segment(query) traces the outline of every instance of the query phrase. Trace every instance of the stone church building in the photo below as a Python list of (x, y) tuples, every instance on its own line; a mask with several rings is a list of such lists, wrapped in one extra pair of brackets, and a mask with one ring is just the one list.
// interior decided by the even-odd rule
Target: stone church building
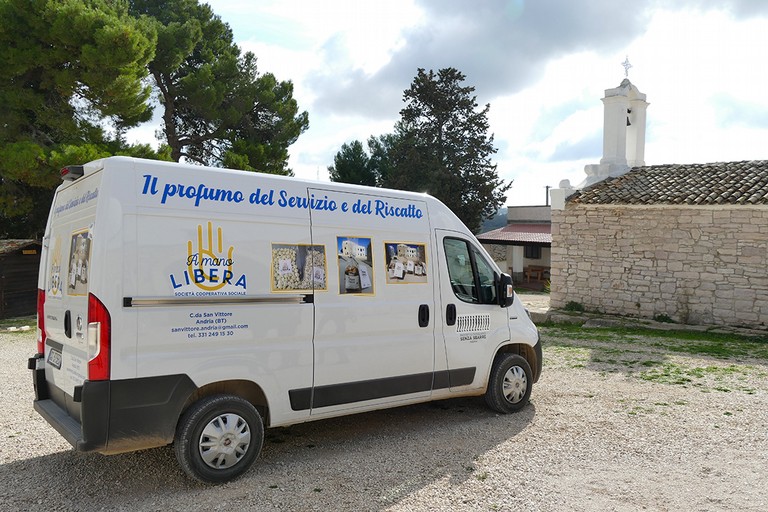
[(552, 192), (551, 306), (562, 309), (570, 302), (581, 304), (586, 310), (626, 316), (672, 320), (679, 323), (726, 325), (768, 330), (768, 161), (749, 161), (702, 164), (675, 164), (646, 166), (644, 160), (646, 97), (626, 78), (618, 88), (605, 90), (603, 153), (600, 163), (586, 166), (586, 180), (574, 188), (565, 180)]

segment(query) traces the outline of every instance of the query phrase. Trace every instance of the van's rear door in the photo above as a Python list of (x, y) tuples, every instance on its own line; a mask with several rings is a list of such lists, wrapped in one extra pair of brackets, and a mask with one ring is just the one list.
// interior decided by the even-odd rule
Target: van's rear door
[(46, 247), (46, 258), (41, 265), (45, 286), (43, 311), (46, 338), (44, 350), (46, 380), (53, 400), (72, 415), (78, 418), (77, 407), (73, 406), (72, 401), (75, 387), (81, 385), (87, 377), (88, 361), (87, 331), (88, 327), (88, 298), (94, 226), (101, 172), (94, 172), (60, 187), (55, 196), (44, 243)]

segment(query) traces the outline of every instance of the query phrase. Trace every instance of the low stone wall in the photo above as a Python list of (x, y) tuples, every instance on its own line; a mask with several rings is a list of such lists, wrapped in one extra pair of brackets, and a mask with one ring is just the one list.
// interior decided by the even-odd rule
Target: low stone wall
[(571, 301), (581, 304), (588, 311), (647, 318), (666, 316), (679, 323), (726, 325), (768, 329), (768, 206), (601, 206), (572, 204), (552, 212), (551, 307), (562, 309)]

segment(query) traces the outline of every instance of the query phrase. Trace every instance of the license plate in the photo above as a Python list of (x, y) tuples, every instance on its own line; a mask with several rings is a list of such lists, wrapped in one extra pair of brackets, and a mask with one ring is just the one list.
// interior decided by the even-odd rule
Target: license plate
[(55, 349), (51, 349), (48, 356), (47, 361), (50, 365), (60, 370), (62, 363), (62, 355), (60, 351)]

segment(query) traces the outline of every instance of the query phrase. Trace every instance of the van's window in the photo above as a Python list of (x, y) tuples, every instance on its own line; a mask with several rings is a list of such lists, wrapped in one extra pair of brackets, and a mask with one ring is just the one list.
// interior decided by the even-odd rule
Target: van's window
[(474, 260), (476, 264), (478, 278), (480, 286), (480, 302), (486, 304), (495, 304), (498, 302), (496, 294), (495, 278), (495, 273), (493, 269), (480, 253), (472, 246), (472, 251), (474, 256)]
[(444, 245), (448, 271), (453, 291), (460, 300), (471, 303), (497, 304), (496, 290), (494, 278), (495, 274), (493, 269), (478, 250), (467, 241), (453, 238), (444, 238)]

